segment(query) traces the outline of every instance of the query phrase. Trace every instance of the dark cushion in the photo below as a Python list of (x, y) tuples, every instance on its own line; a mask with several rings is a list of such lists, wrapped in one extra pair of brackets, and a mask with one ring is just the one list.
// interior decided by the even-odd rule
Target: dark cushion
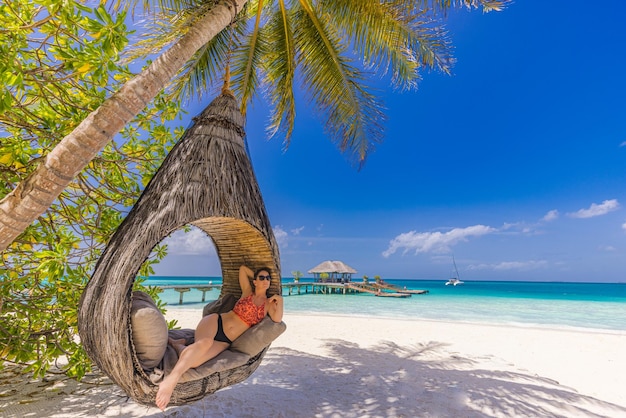
[(168, 343), (168, 330), (166, 320), (152, 299), (147, 293), (137, 291), (132, 293), (131, 310), (131, 318), (132, 338), (136, 353), (141, 365), (145, 369), (151, 369), (158, 365), (163, 357)]

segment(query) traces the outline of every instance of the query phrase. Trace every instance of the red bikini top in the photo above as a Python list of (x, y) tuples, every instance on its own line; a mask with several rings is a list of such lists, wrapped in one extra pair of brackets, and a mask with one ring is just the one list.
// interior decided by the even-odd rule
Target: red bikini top
[(234, 306), (233, 311), (238, 317), (250, 327), (251, 327), (259, 323), (265, 316), (265, 305), (257, 306), (254, 303), (252, 299), (252, 295), (239, 299)]

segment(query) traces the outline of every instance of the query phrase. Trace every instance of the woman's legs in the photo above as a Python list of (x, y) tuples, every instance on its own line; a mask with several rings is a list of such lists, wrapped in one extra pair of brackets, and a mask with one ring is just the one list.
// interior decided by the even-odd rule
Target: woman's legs
[(156, 405), (163, 411), (170, 400), (172, 392), (182, 375), (190, 368), (197, 367), (212, 358), (216, 356), (227, 348), (228, 344), (221, 342), (214, 341), (213, 339), (217, 331), (217, 314), (212, 314), (203, 318), (197, 326), (195, 336), (195, 342), (186, 347), (180, 351), (180, 356), (172, 372), (166, 376), (160, 384), (156, 397)]

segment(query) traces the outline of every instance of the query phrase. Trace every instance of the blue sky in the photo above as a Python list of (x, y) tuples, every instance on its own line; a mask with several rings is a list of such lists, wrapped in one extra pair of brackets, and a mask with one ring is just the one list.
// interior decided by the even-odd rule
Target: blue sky
[[(445, 279), (452, 273), (452, 254), (463, 280), (513, 280), (626, 282), (626, 79), (623, 72), (626, 61), (626, 3), (615, 0), (596, 5), (578, 0), (565, 2), (518, 1), (499, 14), (454, 10), (448, 21), (457, 61), (451, 77), (433, 72), (425, 73), (416, 92), (395, 92), (378, 81), (387, 112), (384, 140), (369, 157), (364, 168), (358, 172), (324, 135), (322, 125), (305, 102), (299, 106), (292, 144), (285, 153), (280, 138), (269, 140), (265, 137), (266, 111), (257, 103), (249, 112), (247, 130), (250, 153), (271, 222), (280, 245), (283, 277), (290, 277), (293, 270), (305, 271), (326, 260), (341, 260), (357, 270), (357, 277)], [(220, 275), (219, 263), (209, 241), (198, 231), (188, 234), (176, 233), (168, 242), (171, 254), (156, 268), (156, 275)], [(205, 104), (187, 109), (190, 117), (199, 112)]]

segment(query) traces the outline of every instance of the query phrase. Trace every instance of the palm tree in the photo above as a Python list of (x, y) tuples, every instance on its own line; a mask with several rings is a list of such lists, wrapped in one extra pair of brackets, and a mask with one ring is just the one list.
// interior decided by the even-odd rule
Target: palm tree
[[(180, 32), (184, 34), (145, 69), (126, 84), (86, 118), (48, 154), (36, 170), (0, 201), (0, 250), (4, 250), (32, 222), (48, 208), (54, 200), (91, 159), (164, 88), (175, 79), (174, 92), (184, 95), (198, 87), (202, 90), (224, 67), (229, 49), (225, 45), (233, 46), (233, 85), (241, 100), (243, 112), (263, 82), (267, 85), (272, 107), (271, 126), (275, 132), (283, 132), (288, 145), (295, 117), (294, 82), (298, 75), (323, 118), (328, 132), (344, 152), (349, 151), (360, 164), (381, 137), (382, 109), (377, 99), (364, 84), (368, 74), (354, 63), (354, 56), (362, 56), (365, 67), (383, 74), (390, 70), (393, 85), (402, 88), (414, 88), (421, 68), (426, 66), (447, 72), (451, 63), (445, 32), (435, 22), (436, 16), (443, 14), (452, 6), (482, 7), (485, 11), (500, 10), (508, 0), (292, 0), (231, 0), (201, 1), (160, 0), (157, 9), (161, 11), (173, 10), (176, 19), (168, 24), (165, 41), (173, 40)], [(239, 11), (243, 18), (232, 32), (216, 38), (235, 18)]]
[(303, 276), (303, 273), (299, 271), (292, 271), (293, 279), (294, 277), (294, 282), (299, 282), (300, 278), (304, 277)]

